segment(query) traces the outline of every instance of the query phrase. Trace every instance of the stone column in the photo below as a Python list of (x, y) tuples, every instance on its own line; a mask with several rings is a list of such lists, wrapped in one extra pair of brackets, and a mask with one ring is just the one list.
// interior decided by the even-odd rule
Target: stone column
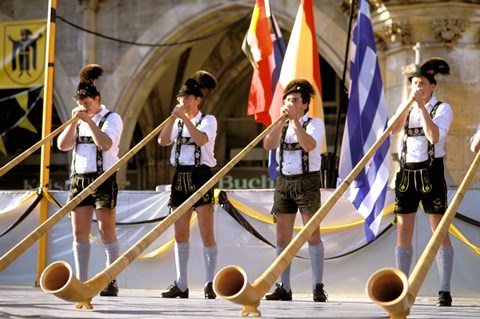
[[(92, 31), (96, 31), (96, 13), (99, 8), (98, 4), (98, 0), (79, 0), (80, 5), (82, 6), (83, 18), (83, 26), (84, 28)], [(86, 32), (82, 32), (83, 40), (84, 43), (82, 55), (82, 61), (84, 65), (92, 63), (96, 63), (96, 40), (95, 35)]]

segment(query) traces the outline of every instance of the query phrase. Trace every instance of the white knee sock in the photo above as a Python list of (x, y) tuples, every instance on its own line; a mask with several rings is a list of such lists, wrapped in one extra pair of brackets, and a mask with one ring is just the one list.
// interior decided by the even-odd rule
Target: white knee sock
[(436, 257), (437, 265), (439, 273), (440, 281), (440, 291), (450, 291), (450, 283), (452, 274), (453, 266), (453, 262), (454, 252), (453, 247), (446, 247), (448, 248), (443, 248), (439, 250)]
[(395, 247), (395, 256), (396, 268), (400, 270), (405, 273), (408, 278), (410, 271), (413, 253), (413, 249), (411, 245), (407, 247)]
[(76, 272), (77, 278), (82, 282), (88, 281), (88, 271), (90, 252), (90, 242), (84, 243), (79, 243), (73, 242), (73, 250)]
[(312, 271), (313, 279), (312, 286), (312, 290), (316, 289), (316, 284), (320, 284), (323, 283), (324, 258), (324, 245), (322, 241), (316, 245), (312, 246), (308, 246)]
[(107, 267), (113, 263), (119, 256), (120, 252), (120, 248), (119, 241), (117, 240), (113, 242), (108, 244), (103, 244), (105, 250), (106, 258), (106, 265)]
[(175, 254), (176, 267), (177, 277), (177, 285), (181, 291), (185, 291), (188, 287), (188, 280), (187, 275), (189, 255), (189, 243), (179, 243), (175, 242), (174, 250)]
[(209, 247), (203, 247), (203, 251), (205, 267), (205, 275), (206, 273), (205, 281), (206, 283), (211, 282), (213, 281), (215, 273), (217, 261), (217, 258), (218, 250), (216, 245)]
[[(291, 262), (290, 262), (281, 274), (280, 278), (280, 282), (283, 284), (283, 288), (287, 291), (291, 290), (290, 276), (291, 270)], [(277, 247), (276, 250), (277, 257), (282, 253), (285, 248), (286, 247)]]

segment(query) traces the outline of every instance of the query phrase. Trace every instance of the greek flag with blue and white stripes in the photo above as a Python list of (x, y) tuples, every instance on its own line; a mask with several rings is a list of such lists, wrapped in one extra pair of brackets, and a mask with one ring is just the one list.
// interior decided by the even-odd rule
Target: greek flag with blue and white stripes
[[(360, 0), (359, 13), (352, 35), (352, 39), (350, 55), (350, 86), (347, 116), (341, 151), (339, 169), (339, 182), (343, 181), (351, 171), (383, 133), (387, 125), (388, 119), (381, 75), (376, 50), (372, 25), (370, 20), (369, 3), (365, 0)], [(352, 182), (346, 195), (354, 205), (365, 220), (365, 234), (368, 242), (374, 240), (379, 231), (385, 200), (389, 175), (390, 153), (390, 141), (388, 137), (359, 175)]]

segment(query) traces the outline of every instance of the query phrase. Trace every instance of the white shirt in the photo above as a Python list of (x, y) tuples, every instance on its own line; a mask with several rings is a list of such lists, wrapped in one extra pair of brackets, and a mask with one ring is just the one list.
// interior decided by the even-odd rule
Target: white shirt
[[(312, 151), (308, 152), (309, 158), (309, 172), (320, 171), (321, 161), (321, 151), (325, 133), (325, 127), (323, 121), (318, 118), (312, 118), (306, 127), (306, 133), (312, 137), (316, 142), (316, 146)], [(303, 174), (302, 165), (302, 150), (292, 151), (283, 150), (282, 175), (294, 175)], [(299, 141), (289, 120), (288, 122), (288, 126), (285, 138), (285, 143), (295, 143)], [(280, 160), (280, 145), (277, 144), (276, 157), (278, 163)], [(308, 115), (306, 113), (300, 120), (301, 126), (308, 119)], [(277, 170), (281, 169), (278, 166)]]
[[(103, 172), (114, 165), (119, 159), (118, 155), (120, 138), (123, 130), (123, 123), (119, 114), (112, 112), (106, 119), (101, 130), (112, 140), (112, 145), (110, 149), (102, 152), (103, 158)], [(75, 165), (74, 172), (81, 174), (96, 172), (97, 170), (96, 156), (97, 152), (97, 146), (93, 143), (89, 144), (85, 144), (76, 144), (74, 152), (74, 158), (71, 165)], [(78, 130), (80, 136), (92, 136), (92, 133), (87, 123), (80, 120)], [(91, 119), (98, 125), (101, 120), (109, 111), (104, 105), (101, 105), (101, 110)]]
[[(217, 119), (212, 115), (205, 115), (198, 126), (197, 125), (203, 114), (199, 112), (191, 121), (199, 130), (207, 135), (208, 141), (200, 149), (201, 151), (200, 164), (212, 167), (216, 166), (217, 162), (214, 156), (214, 148), (217, 129)], [(195, 149), (195, 144), (190, 145), (181, 145), (179, 159), (179, 164), (188, 166), (195, 165), (195, 159), (194, 155)], [(174, 143), (173, 146), (170, 159), (171, 164), (175, 167), (176, 140), (178, 136), (178, 121), (181, 120), (177, 118), (174, 123), (172, 131), (170, 143)], [(188, 130), (185, 126), (182, 131), (182, 137), (191, 137)]]
[(478, 124), (476, 132), (470, 139), (470, 144), (471, 146), (475, 137), (476, 136), (480, 134), (480, 124)]
[[(437, 108), (433, 121), (439, 127), (439, 140), (437, 144), (434, 144), (435, 152), (435, 158), (440, 158), (445, 156), (445, 145), (449, 127), (453, 119), (453, 113), (450, 105), (443, 101)], [(416, 163), (426, 161), (428, 160), (428, 140), (426, 136), (413, 136), (407, 138), (407, 146), (406, 163)], [(414, 108), (410, 114), (409, 123), (409, 128), (422, 127), (420, 117), (417, 110)], [(429, 102), (425, 105), (429, 114), (438, 101), (433, 95)], [(401, 154), (401, 150), (403, 147), (403, 135), (401, 141), (399, 144), (400, 148), (399, 153), (399, 157)]]

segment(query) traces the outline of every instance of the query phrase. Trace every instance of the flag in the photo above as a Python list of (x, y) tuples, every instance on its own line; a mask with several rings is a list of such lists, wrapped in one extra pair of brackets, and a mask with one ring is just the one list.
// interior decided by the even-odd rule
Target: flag
[(257, 0), (254, 9), (251, 22), (243, 43), (242, 48), (249, 59), (254, 69), (250, 88), (247, 112), (248, 115), (253, 115), (256, 121), (268, 126), (272, 123), (269, 112), (269, 108), (271, 104), (274, 90), (278, 80), (285, 50), (285, 45), (278, 26), (270, 7), (268, 0)]
[[(386, 128), (388, 119), (385, 98), (374, 38), (373, 30), (370, 18), (369, 5), (368, 0), (360, 0), (358, 17), (352, 35), (352, 42), (350, 56), (350, 84), (348, 110), (341, 151), (339, 169), (339, 181), (345, 178), (382, 134)], [(372, 241), (378, 233), (385, 201), (389, 172), (390, 148), (390, 141), (388, 137), (361, 172), (351, 184), (347, 196), (365, 220), (365, 233), (367, 241)]]
[[(274, 121), (280, 117), (280, 108), (283, 103), (282, 99), (285, 86), (292, 80), (296, 78), (302, 78), (308, 80), (314, 88), (316, 93), (315, 97), (311, 99), (308, 114), (309, 116), (324, 119), (323, 111), (321, 85), (319, 56), (317, 51), (316, 36), (313, 12), (313, 4), (312, 0), (301, 0), (289, 41), (282, 65), (280, 75), (269, 111), (271, 120)], [(271, 153), (269, 167), (270, 177), (276, 176), (278, 173), (275, 168), (279, 165), (275, 162), (275, 158)], [(326, 139), (324, 140), (321, 152), (326, 152)]]
[[(273, 94), (277, 84), (285, 51), (285, 44), (278, 25), (272, 12), (268, 0), (257, 0), (254, 9), (251, 22), (247, 33), (244, 40), (242, 48), (249, 59), (254, 69), (250, 88), (247, 112), (248, 115), (254, 115), (255, 121), (262, 123), (268, 127), (272, 122), (269, 111), (272, 102)], [(277, 174), (276, 170), (277, 164), (275, 158), (275, 150), (269, 151), (269, 177), (274, 180)]]
[(2, 36), (0, 40), (0, 89), (26, 88), (42, 84), (44, 80), (44, 75), (46, 55), (46, 20), (25, 20), (23, 21), (14, 21), (0, 22), (0, 32)]
[[(315, 97), (311, 100), (309, 110), (309, 116), (324, 119), (323, 111), (321, 85), (319, 56), (317, 51), (316, 36), (313, 11), (313, 4), (312, 0), (302, 0), (299, 7), (289, 41), (281, 71), (279, 80), (276, 87), (270, 111), (270, 115), (273, 121), (277, 119), (280, 115), (280, 108), (282, 105), (282, 97), (285, 86), (292, 80), (296, 78), (302, 78), (308, 80), (314, 88), (316, 93)], [(326, 144), (324, 141), (322, 152), (326, 150)]]

